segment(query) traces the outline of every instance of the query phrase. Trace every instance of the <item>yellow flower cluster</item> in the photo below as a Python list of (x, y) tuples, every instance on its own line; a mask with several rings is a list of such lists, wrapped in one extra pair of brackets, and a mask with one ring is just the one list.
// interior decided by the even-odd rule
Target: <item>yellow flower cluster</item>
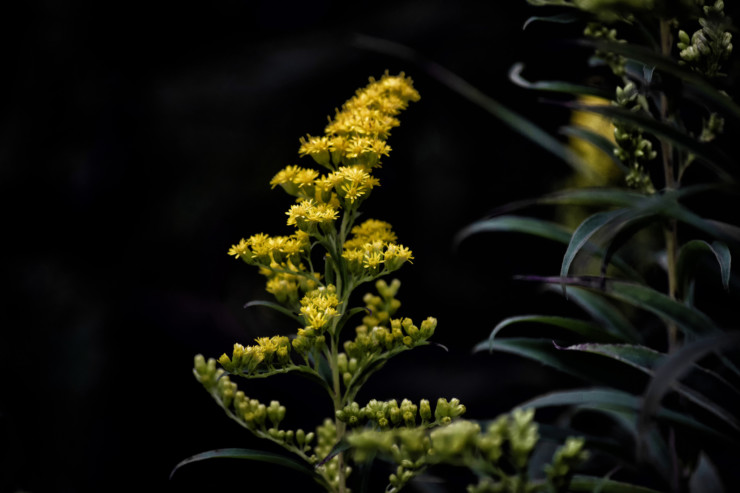
[(276, 336), (272, 337), (262, 337), (256, 339), (257, 345), (244, 347), (240, 344), (234, 344), (233, 352), (231, 359), (225, 352), (218, 360), (222, 367), (231, 373), (242, 373), (251, 374), (259, 370), (268, 370), (273, 368), (277, 365), (279, 367), (290, 362), (289, 352), (290, 350), (290, 341), (288, 337), (282, 336)]
[(412, 252), (406, 247), (395, 243), (396, 237), (388, 223), (381, 221), (370, 219), (360, 225), (353, 227), (351, 231), (353, 236), (345, 242), (343, 256), (346, 260), (350, 271), (354, 274), (362, 276), (373, 276), (397, 270), (404, 263), (413, 259)]
[(340, 165), (356, 165), (369, 169), (379, 165), (380, 157), (389, 153), (390, 148), (385, 141), (390, 134), (390, 130), (400, 124), (395, 116), (407, 107), (409, 101), (417, 101), (421, 98), (413, 86), (413, 82), (402, 73), (397, 76), (391, 76), (387, 71), (379, 80), (370, 77), (370, 84), (360, 90), (338, 110), (325, 129), (325, 136), (320, 137), (310, 136), (300, 139), (299, 155), (312, 157), (318, 164), (333, 169)]
[(306, 324), (304, 329), (299, 330), (299, 335), (304, 335), (310, 337), (317, 333), (321, 333), (328, 327), (330, 323), (339, 313), (336, 309), (340, 302), (336, 294), (336, 289), (332, 284), (325, 288), (321, 287), (307, 293), (301, 301), (300, 313)]

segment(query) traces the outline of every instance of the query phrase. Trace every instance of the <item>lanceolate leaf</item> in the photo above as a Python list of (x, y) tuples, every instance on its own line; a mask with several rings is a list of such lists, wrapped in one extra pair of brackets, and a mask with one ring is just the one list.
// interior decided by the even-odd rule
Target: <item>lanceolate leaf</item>
[(524, 30), (531, 24), (538, 21), (540, 22), (555, 23), (566, 24), (575, 22), (581, 19), (583, 17), (574, 11), (570, 13), (566, 13), (549, 16), (533, 16), (527, 19), (524, 24), (522, 28)]
[(532, 82), (525, 79), (520, 75), (524, 69), (523, 63), (518, 63), (513, 65), (509, 72), (509, 77), (511, 81), (523, 88), (552, 92), (582, 95), (589, 95), (599, 97), (607, 100), (613, 97), (611, 93), (603, 89), (587, 86), (580, 85), (559, 81), (542, 81)]
[(560, 275), (564, 277), (567, 276), (570, 266), (578, 252), (587, 244), (590, 238), (602, 228), (611, 222), (626, 216), (630, 211), (626, 209), (619, 209), (617, 210), (597, 213), (589, 217), (581, 223), (572, 236), (562, 262)]
[(578, 138), (587, 142), (599, 149), (611, 159), (615, 165), (619, 167), (623, 172), (627, 172), (627, 169), (621, 161), (615, 156), (614, 150), (617, 148), (613, 142), (602, 135), (583, 127), (567, 125), (560, 128), (560, 133), (572, 137)]
[[(574, 302), (584, 310), (595, 320), (602, 324), (606, 331), (628, 342), (636, 343), (640, 341), (641, 337), (639, 333), (631, 324), (622, 311), (606, 300), (603, 294), (578, 287), (570, 287), (568, 291), (569, 300)], [(552, 284), (548, 289), (561, 294), (562, 290)]]
[(728, 114), (740, 119), (740, 107), (724, 94), (709, 84), (701, 77), (682, 66), (672, 59), (659, 54), (655, 50), (651, 50), (633, 43), (619, 43), (583, 39), (576, 42), (583, 46), (589, 46), (602, 51), (615, 53), (656, 68), (661, 71), (675, 76), (681, 79), (686, 85), (688, 92), (701, 98), (712, 106), (714, 110), (724, 114)]
[[(512, 232), (529, 234), (568, 245), (572, 234), (565, 228), (553, 222), (521, 216), (503, 215), (478, 221), (468, 226), (458, 233), (454, 244), (458, 245), (465, 239), (474, 234), (488, 232)], [(614, 265), (629, 278), (635, 280), (641, 280), (641, 276), (626, 262), (617, 256), (614, 260)], [(589, 247), (589, 251), (600, 256), (604, 256), (605, 251)]]
[(303, 321), (293, 312), (287, 308), (277, 303), (272, 302), (268, 301), (259, 300), (255, 300), (249, 302), (244, 305), (244, 308), (247, 308), (255, 306), (265, 306), (272, 309), (284, 314), (292, 318), (297, 321), (303, 326)]
[(695, 270), (701, 255), (707, 253), (713, 254), (719, 264), (722, 284), (727, 291), (729, 288), (731, 269), (731, 254), (729, 249), (726, 244), (719, 242), (714, 242), (710, 244), (702, 240), (692, 240), (687, 243), (680, 249), (676, 268), (678, 281), (684, 295), (690, 292), (689, 288), (693, 280)]
[(170, 479), (177, 470), (183, 466), (191, 463), (200, 461), (220, 458), (235, 459), (243, 459), (274, 464), (289, 468), (306, 474), (323, 486), (326, 486), (324, 479), (315, 472), (314, 468), (307, 464), (282, 455), (264, 451), (250, 449), (232, 448), (224, 448), (201, 453), (190, 457), (177, 464), (170, 474)]
[(575, 475), (572, 479), (570, 484), (569, 491), (574, 492), (590, 492), (599, 491), (602, 493), (658, 493), (658, 491), (649, 488), (628, 483), (625, 483), (599, 477), (595, 477), (579, 475)]
[(576, 286), (602, 292), (606, 295), (650, 312), (664, 319), (674, 322), (685, 334), (693, 336), (718, 332), (719, 330), (709, 317), (695, 309), (688, 307), (664, 294), (644, 285), (616, 280), (597, 277), (549, 277), (527, 276), (520, 279), (570, 286)]
[(734, 163), (729, 157), (712, 146), (700, 142), (672, 127), (644, 114), (638, 113), (619, 107), (603, 105), (589, 105), (572, 102), (563, 104), (571, 109), (591, 112), (603, 115), (613, 119), (635, 125), (663, 139), (669, 140), (676, 146), (695, 155), (721, 179), (729, 183), (733, 182), (734, 178), (722, 168), (734, 169)]
[[(574, 390), (554, 392), (537, 397), (518, 406), (524, 408), (534, 408), (560, 406), (574, 406), (578, 408), (603, 412), (610, 409), (612, 410), (629, 411), (631, 415), (632, 431), (636, 431), (637, 418), (643, 402), (642, 398), (623, 391), (606, 388), (583, 388)], [(657, 418), (666, 420), (685, 427), (725, 440), (727, 436), (688, 415), (671, 410), (664, 407), (659, 407), (656, 414)]]
[(523, 323), (538, 323), (562, 328), (586, 337), (593, 341), (608, 341), (615, 342), (624, 340), (613, 335), (606, 331), (599, 325), (585, 321), (566, 317), (541, 315), (527, 315), (521, 316), (509, 317), (498, 323), (489, 336), (489, 341), (492, 341), (503, 328), (516, 324)]
[[(697, 361), (711, 352), (722, 351), (740, 345), (740, 331), (735, 331), (703, 338), (688, 344), (664, 359), (662, 363), (655, 373), (646, 391), (640, 421), (644, 427), (648, 417), (654, 414), (666, 392), (676, 385), (676, 381), (692, 368)], [(722, 419), (740, 432), (740, 422), (736, 417), (717, 405), (709, 402), (709, 406), (703, 405), (706, 409)]]

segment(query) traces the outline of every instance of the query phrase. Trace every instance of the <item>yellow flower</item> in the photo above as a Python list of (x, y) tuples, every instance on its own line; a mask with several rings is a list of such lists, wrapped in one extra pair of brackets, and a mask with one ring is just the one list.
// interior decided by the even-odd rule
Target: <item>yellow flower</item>
[(300, 139), (301, 145), (299, 149), (299, 154), (301, 157), (309, 155), (320, 165), (328, 167), (330, 160), (330, 151), (329, 140), (326, 136), (320, 137), (315, 137), (308, 135), (308, 140), (302, 137)]
[(232, 255), (236, 258), (242, 258), (246, 260), (249, 258), (250, 254), (249, 245), (247, 241), (242, 238), (237, 245), (232, 245), (228, 252), (228, 255)]

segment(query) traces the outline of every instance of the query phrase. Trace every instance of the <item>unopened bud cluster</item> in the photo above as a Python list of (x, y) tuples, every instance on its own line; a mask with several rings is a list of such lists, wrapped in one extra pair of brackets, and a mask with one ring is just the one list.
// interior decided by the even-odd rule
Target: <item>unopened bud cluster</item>
[[(606, 41), (618, 43), (626, 42), (617, 38), (617, 31), (616, 29), (597, 22), (589, 22), (584, 30), (584, 35), (589, 38), (599, 41)], [(603, 60), (610, 68), (615, 76), (622, 77), (626, 74), (626, 59), (622, 56), (608, 51), (596, 50), (595, 56)]]
[(454, 419), (465, 413), (466, 409), (456, 397), (449, 401), (440, 397), (437, 402), (434, 414), (432, 414), (429, 400), (422, 399), (418, 406), (405, 398), (399, 406), (396, 400), (384, 401), (370, 400), (367, 405), (361, 408), (356, 402), (352, 402), (343, 409), (336, 411), (336, 418), (352, 427), (356, 427), (371, 424), (373, 429), (380, 429), (385, 430), (397, 427), (404, 427), (411, 428), (417, 426), (417, 418), (420, 419), (420, 426), (425, 427), (436, 426), (450, 423)]
[[(631, 124), (619, 121), (614, 121), (614, 135), (617, 146), (614, 151), (616, 156), (629, 169), (626, 179), (627, 185), (645, 193), (651, 194), (655, 192), (650, 176), (646, 169), (647, 163), (655, 159), (657, 153), (653, 148), (652, 142), (644, 137), (641, 129)], [(634, 83), (630, 82), (623, 87), (617, 87), (614, 105), (634, 112), (642, 111), (646, 105), (639, 93)]]
[(703, 6), (704, 16), (698, 20), (702, 28), (694, 32), (691, 36), (685, 31), (679, 30), (678, 34), (679, 40), (677, 44), (681, 61), (695, 71), (709, 78), (721, 76), (722, 63), (732, 54), (732, 34), (728, 31), (729, 21), (724, 12), (724, 4), (723, 0), (716, 0), (713, 5)]

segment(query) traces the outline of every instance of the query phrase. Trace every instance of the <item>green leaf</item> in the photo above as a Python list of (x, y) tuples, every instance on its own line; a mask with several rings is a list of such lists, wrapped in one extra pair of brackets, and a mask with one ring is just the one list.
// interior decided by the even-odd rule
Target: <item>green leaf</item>
[(566, 244), (569, 242), (571, 234), (567, 229), (560, 225), (552, 222), (528, 217), (509, 215), (504, 215), (477, 221), (466, 227), (457, 234), (455, 242), (457, 246), (465, 239), (474, 234), (486, 232), (512, 232), (529, 234), (551, 240)]
[(665, 355), (648, 347), (636, 345), (624, 344), (610, 344), (584, 343), (561, 348), (562, 350), (583, 351), (606, 356), (629, 365), (651, 375), (653, 369), (654, 369)]
[(560, 133), (567, 136), (577, 138), (586, 141), (602, 151), (606, 155), (610, 158), (615, 165), (619, 167), (622, 172), (626, 173), (628, 169), (616, 156), (614, 152), (616, 145), (610, 140), (602, 135), (595, 132), (584, 127), (569, 125), (560, 127)]
[[(695, 362), (711, 352), (719, 352), (740, 344), (740, 331), (735, 331), (703, 338), (689, 343), (665, 358), (659, 368), (655, 371), (654, 376), (646, 390), (640, 418), (641, 426), (645, 429), (648, 417), (654, 415), (663, 397), (671, 388), (675, 388), (678, 380), (688, 371), (694, 367)], [(696, 393), (690, 398), (695, 402), (714, 414), (730, 425), (736, 430), (740, 432), (740, 421), (733, 415), (715, 403), (707, 400), (700, 394)]]
[(586, 288), (599, 292), (652, 313), (664, 319), (674, 322), (685, 334), (693, 336), (719, 332), (719, 330), (709, 317), (696, 309), (688, 307), (664, 294), (644, 285), (607, 278), (586, 276), (569, 278), (561, 277), (550, 277), (528, 276), (519, 279)]
[[(631, 424), (628, 430), (633, 434), (637, 435), (637, 416), (643, 404), (642, 398), (620, 390), (594, 387), (554, 392), (539, 396), (517, 406), (524, 408), (532, 408), (566, 406), (574, 406), (580, 409), (587, 409), (602, 412), (606, 412), (612, 410), (627, 411), (631, 412), (629, 420)], [(657, 411), (656, 417), (697, 431), (723, 440), (727, 439), (726, 435), (717, 431), (689, 415), (674, 411), (661, 406)]]
[(195, 462), (213, 459), (243, 459), (261, 462), (271, 463), (295, 470), (306, 474), (323, 486), (326, 486), (324, 479), (315, 472), (314, 468), (307, 464), (282, 455), (264, 451), (250, 449), (232, 448), (223, 448), (209, 451), (197, 454), (182, 461), (175, 466), (170, 475), (170, 480), (175, 472), (183, 466)]
[(487, 340), (479, 343), (474, 347), (473, 352), (496, 351), (519, 355), (556, 369), (585, 381), (601, 384), (608, 382), (616, 385), (622, 376), (615, 374), (616, 368), (609, 364), (599, 364), (598, 360), (591, 359), (563, 358), (551, 341), (543, 339), (527, 338), (499, 338), (491, 341)]
[(582, 39), (577, 41), (578, 45), (591, 47), (601, 51), (616, 53), (649, 66), (654, 67), (661, 71), (677, 77), (684, 82), (684, 86), (688, 94), (699, 98), (708, 103), (716, 111), (740, 119), (740, 107), (722, 92), (716, 89), (700, 76), (681, 65), (671, 58), (662, 55), (655, 51), (633, 43), (616, 43), (612, 42)]
[(612, 99), (612, 94), (604, 89), (580, 85), (559, 81), (542, 81), (532, 82), (525, 79), (520, 75), (524, 69), (524, 63), (516, 63), (509, 71), (509, 79), (517, 85), (524, 88), (528, 89), (552, 92), (582, 95), (589, 95), (594, 96), (608, 100)]
[[(604, 298), (603, 294), (582, 288), (573, 286), (568, 289), (569, 300), (574, 302), (590, 315), (594, 319), (603, 325), (605, 330), (611, 334), (625, 341), (634, 343), (640, 341), (641, 337), (638, 331), (633, 327), (628, 319), (621, 310), (616, 307)], [(562, 295), (562, 290), (556, 286), (552, 285), (547, 288)]]
[(499, 119), (513, 130), (559, 158), (577, 170), (586, 166), (580, 157), (567, 146), (538, 126), (484, 93), (453, 72), (438, 64), (427, 59), (407, 46), (387, 40), (365, 35), (355, 35), (353, 42), (355, 46), (369, 50), (390, 55), (413, 62), (421, 67), (429, 76), (456, 93)]
[(606, 331), (599, 325), (585, 321), (566, 317), (542, 315), (526, 315), (522, 316), (516, 316), (507, 318), (498, 323), (489, 336), (491, 342), (502, 329), (511, 325), (522, 323), (538, 323), (562, 328), (597, 341), (614, 342), (623, 340), (613, 335)]
[(538, 21), (540, 22), (555, 23), (566, 24), (575, 22), (581, 19), (583, 17), (576, 12), (572, 13), (566, 13), (549, 16), (533, 16), (527, 19), (524, 24), (522, 28), (524, 30), (531, 24)]
[(722, 180), (729, 183), (734, 183), (734, 178), (722, 168), (734, 169), (735, 165), (733, 160), (713, 146), (700, 142), (669, 125), (656, 120), (650, 116), (642, 113), (637, 113), (620, 107), (603, 105), (591, 105), (574, 102), (561, 104), (574, 110), (585, 111), (603, 115), (615, 120), (636, 125), (660, 138), (670, 141), (676, 146), (695, 155)]
[(714, 255), (719, 264), (722, 284), (725, 290), (729, 290), (729, 286), (731, 271), (731, 254), (729, 249), (726, 244), (719, 242), (714, 242), (710, 245), (708, 242), (701, 240), (692, 240), (681, 247), (678, 256), (677, 264), (676, 268), (681, 298), (685, 298), (690, 291), (690, 287), (693, 281), (693, 274), (700, 258), (705, 253), (710, 253)]
[(570, 484), (569, 491), (574, 492), (593, 492), (597, 490), (603, 493), (659, 493), (658, 491), (645, 487), (604, 478), (580, 475), (575, 475), (572, 479)]
[(286, 315), (297, 321), (303, 326), (303, 322), (299, 316), (289, 309), (277, 303), (263, 300), (255, 300), (247, 303), (244, 305), (244, 309), (256, 306), (264, 306), (270, 308)]
[(561, 267), (560, 275), (564, 277), (567, 276), (570, 266), (578, 252), (587, 244), (592, 236), (608, 224), (626, 216), (631, 211), (624, 209), (618, 209), (613, 211), (599, 212), (589, 217), (580, 224), (573, 234), (563, 259)]
[[(523, 216), (504, 215), (485, 219), (473, 223), (462, 230), (456, 235), (455, 242), (456, 248), (465, 239), (474, 234), (489, 232), (509, 232), (524, 233), (559, 242), (566, 245), (570, 242), (571, 234), (567, 229), (560, 225), (552, 222)], [(617, 257), (614, 261), (614, 265), (629, 278), (635, 280), (642, 280), (641, 275), (622, 259)], [(590, 248), (594, 254), (601, 256), (605, 254), (604, 249)]]

